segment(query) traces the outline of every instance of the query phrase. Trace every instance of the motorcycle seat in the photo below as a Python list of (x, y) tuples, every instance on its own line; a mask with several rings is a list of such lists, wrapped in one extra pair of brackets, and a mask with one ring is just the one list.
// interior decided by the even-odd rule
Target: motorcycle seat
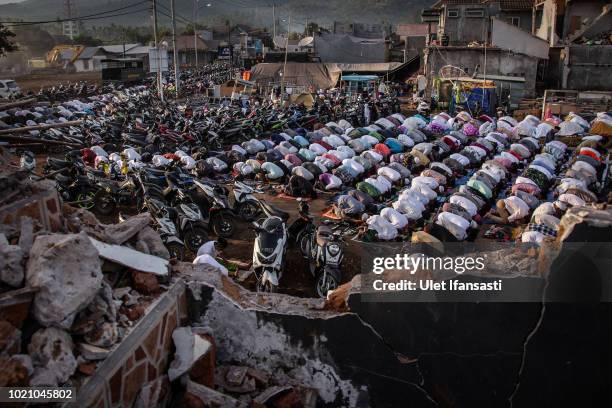
[(322, 246), (326, 245), (331, 239), (333, 235), (333, 231), (328, 227), (324, 225), (322, 225), (317, 228), (316, 237), (316, 239), (317, 245)]
[(60, 173), (55, 175), (55, 180), (60, 184), (65, 186), (70, 184), (73, 182), (73, 178), (68, 176), (63, 175), (63, 174)]
[(289, 218), (290, 216), (291, 215), (267, 203), (262, 200), (261, 205), (266, 213), (280, 218), (286, 222)]
[(73, 162), (65, 160), (54, 158), (48, 158), (47, 161), (48, 165), (52, 167), (57, 169), (67, 167), (71, 167), (73, 164)]
[(151, 168), (144, 168), (143, 171), (152, 175), (159, 176), (161, 177), (162, 175), (165, 179), (167, 171), (166, 170), (162, 170)]

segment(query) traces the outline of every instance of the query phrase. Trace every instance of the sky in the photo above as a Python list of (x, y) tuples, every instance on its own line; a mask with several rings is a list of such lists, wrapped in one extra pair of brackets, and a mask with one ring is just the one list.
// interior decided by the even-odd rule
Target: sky
[(24, 1), (25, 0), (0, 0), (0, 4), (17, 3)]

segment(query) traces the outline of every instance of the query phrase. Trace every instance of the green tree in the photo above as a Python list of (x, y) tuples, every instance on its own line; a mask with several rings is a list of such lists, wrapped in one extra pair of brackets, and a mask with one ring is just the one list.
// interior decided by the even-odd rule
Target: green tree
[(90, 35), (84, 34), (82, 34), (78, 36), (73, 39), (74, 44), (80, 44), (86, 46), (99, 46), (103, 44), (103, 43), (104, 42), (97, 38), (95, 38)]
[(19, 48), (17, 46), (11, 39), (16, 36), (12, 31), (5, 27), (4, 25), (0, 24), (0, 56), (3, 56), (10, 52), (15, 51)]

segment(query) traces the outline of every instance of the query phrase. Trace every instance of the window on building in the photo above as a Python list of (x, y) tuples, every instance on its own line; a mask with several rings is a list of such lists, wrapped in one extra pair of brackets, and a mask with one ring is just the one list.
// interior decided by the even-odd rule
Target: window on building
[(460, 16), (460, 12), (459, 9), (448, 9), (447, 12), (447, 16), (450, 18), (457, 18)]
[(509, 17), (508, 19), (508, 23), (510, 23), (512, 25), (519, 27), (520, 25), (520, 17)]
[(87, 59), (83, 60), (84, 71), (85, 70), (89, 70), (89, 60), (85, 60)]
[(465, 16), (469, 18), (480, 18), (484, 17), (484, 9), (482, 8), (467, 8), (465, 12)]

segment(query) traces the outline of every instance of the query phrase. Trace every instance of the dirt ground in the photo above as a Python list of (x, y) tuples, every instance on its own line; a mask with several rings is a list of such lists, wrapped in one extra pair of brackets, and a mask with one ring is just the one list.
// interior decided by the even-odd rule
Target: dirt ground
[(72, 73), (49, 73), (40, 73), (24, 75), (14, 78), (24, 93), (30, 91), (37, 93), (41, 87), (49, 87), (56, 86), (63, 83), (83, 81), (93, 82), (101, 84), (101, 74), (98, 72)]
[[(315, 297), (314, 279), (309, 270), (308, 263), (302, 256), (294, 243), (290, 242), (288, 246), (284, 271), (279, 283), (279, 292), (302, 297)], [(244, 262), (252, 262), (255, 233), (249, 229), (249, 224), (240, 220), (236, 224), (237, 228), (234, 238), (228, 240), (228, 246), (224, 252), (227, 257), (238, 259)], [(359, 259), (356, 251), (357, 245), (348, 239), (344, 244), (345, 256), (342, 266), (342, 283), (349, 281), (359, 270)], [(298, 202), (294, 199), (283, 198), (267, 194), (258, 194), (257, 197), (291, 215), (288, 225), (292, 224), (298, 217)], [(309, 202), (310, 212), (315, 218), (315, 224), (319, 225), (323, 220), (322, 213), (329, 209), (332, 195), (320, 195), (320, 197)], [(242, 284), (255, 291), (255, 283), (253, 275)]]

